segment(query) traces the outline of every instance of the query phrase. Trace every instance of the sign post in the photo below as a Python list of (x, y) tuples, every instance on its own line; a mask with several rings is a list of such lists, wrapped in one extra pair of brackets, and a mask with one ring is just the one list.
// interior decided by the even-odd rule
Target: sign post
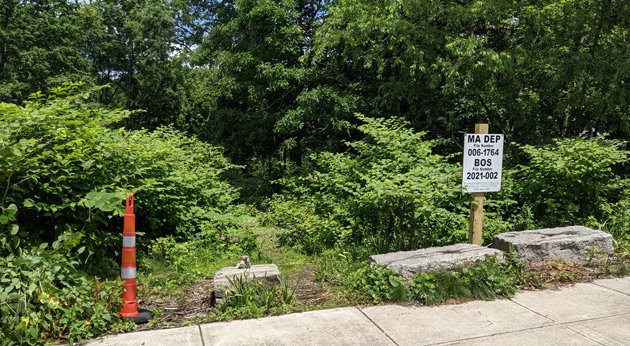
[(464, 140), (464, 152), (462, 185), (466, 192), (472, 193), (469, 241), (470, 243), (481, 245), (482, 240), (484, 192), (495, 192), (500, 191), (501, 185), (503, 146), (503, 134), (488, 134), (488, 124), (475, 124), (475, 134), (466, 134)]

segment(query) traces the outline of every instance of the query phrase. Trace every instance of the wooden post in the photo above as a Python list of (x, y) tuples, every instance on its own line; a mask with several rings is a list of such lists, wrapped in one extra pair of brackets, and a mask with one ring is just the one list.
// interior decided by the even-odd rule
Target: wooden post
[[(472, 245), (473, 244), (481, 245), (483, 240), (482, 232), (483, 224), (483, 216), (484, 192), (478, 192), (476, 193), (472, 193), (471, 210), (470, 224), (469, 241)], [(475, 124), (475, 134), (489, 134), (489, 125), (481, 123), (482, 124)]]

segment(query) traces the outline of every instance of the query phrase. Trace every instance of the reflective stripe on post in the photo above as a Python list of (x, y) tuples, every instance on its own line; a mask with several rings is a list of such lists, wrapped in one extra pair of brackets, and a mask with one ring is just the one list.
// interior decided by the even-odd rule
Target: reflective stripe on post
[(139, 316), (136, 297), (136, 254), (134, 200), (132, 195), (128, 195), (126, 199), (126, 212), (124, 218), (123, 237), (121, 265), (121, 277), (124, 282), (123, 300), (124, 300), (123, 306), (120, 311), (121, 317), (131, 318)]
[(121, 278), (124, 279), (135, 279), (136, 277), (136, 268), (121, 268)]
[(123, 248), (126, 247), (131, 248), (135, 248), (135, 243), (136, 241), (135, 236), (123, 236), (123, 245), (122, 243)]

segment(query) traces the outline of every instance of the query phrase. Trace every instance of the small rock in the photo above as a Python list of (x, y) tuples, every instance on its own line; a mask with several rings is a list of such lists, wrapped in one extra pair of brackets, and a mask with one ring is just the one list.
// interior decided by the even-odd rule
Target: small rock
[(502, 233), (494, 236), (493, 247), (505, 251), (513, 247), (523, 261), (562, 261), (578, 263), (586, 263), (592, 255), (613, 253), (612, 236), (607, 233), (582, 226), (565, 227)]
[(213, 293), (215, 301), (218, 302), (225, 298), (227, 290), (230, 286), (229, 280), (233, 280), (238, 277), (243, 277), (248, 279), (265, 280), (269, 283), (278, 285), (279, 281), (280, 272), (278, 268), (275, 264), (261, 264), (259, 265), (251, 265), (250, 268), (244, 268), (226, 267), (216, 272), (213, 282)]
[(456, 244), (450, 246), (426, 248), (412, 251), (405, 251), (376, 255), (370, 256), (371, 261), (397, 271), (398, 275), (404, 278), (410, 278), (421, 272), (431, 272), (457, 269), (468, 265), (476, 261), (485, 259), (486, 256), (494, 256), (501, 260), (503, 259), (503, 254), (498, 250), (484, 247), (472, 244)]
[(240, 259), (240, 261), (236, 266), (237, 269), (246, 269), (251, 267), (251, 263), (249, 257), (250, 256), (241, 256)]

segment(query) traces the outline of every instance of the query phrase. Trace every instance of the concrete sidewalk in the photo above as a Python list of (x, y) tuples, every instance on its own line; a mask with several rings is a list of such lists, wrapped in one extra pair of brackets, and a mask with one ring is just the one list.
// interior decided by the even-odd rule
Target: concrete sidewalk
[(120, 345), (324, 345), (529, 345), (630, 345), (630, 277), (618, 279), (607, 279), (553, 290), (520, 292), (510, 300), (477, 301), (456, 305), (446, 305), (435, 307), (407, 307), (396, 305), (388, 305), (363, 308), (346, 308), (300, 313), (259, 319), (207, 324), (171, 329), (139, 332), (112, 336), (90, 342), (91, 346)]

